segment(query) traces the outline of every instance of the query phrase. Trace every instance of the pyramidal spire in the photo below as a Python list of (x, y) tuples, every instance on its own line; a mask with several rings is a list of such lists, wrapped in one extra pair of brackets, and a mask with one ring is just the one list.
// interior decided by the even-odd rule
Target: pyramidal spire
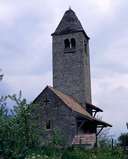
[(64, 15), (61, 20), (55, 31), (52, 35), (59, 35), (78, 32), (82, 32), (86, 35), (87, 39), (88, 37), (83, 28), (78, 18), (75, 13), (71, 8), (69, 5), (69, 9), (64, 13)]

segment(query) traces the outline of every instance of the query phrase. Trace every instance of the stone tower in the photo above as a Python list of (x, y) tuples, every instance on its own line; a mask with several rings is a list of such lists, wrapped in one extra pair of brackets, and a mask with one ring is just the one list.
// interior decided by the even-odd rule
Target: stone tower
[(91, 104), (91, 90), (90, 71), (89, 42), (89, 38), (85, 32), (81, 24), (74, 11), (70, 9), (65, 12), (65, 13), (56, 30), (55, 31), (52, 35), (53, 39), (52, 43), (53, 49), (53, 87), (74, 98), (81, 104), (82, 104), (84, 107), (86, 102)]

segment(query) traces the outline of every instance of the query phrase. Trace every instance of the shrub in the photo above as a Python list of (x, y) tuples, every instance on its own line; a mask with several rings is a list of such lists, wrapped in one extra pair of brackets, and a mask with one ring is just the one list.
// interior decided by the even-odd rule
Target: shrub
[(53, 132), (52, 143), (51, 144), (55, 147), (61, 147), (59, 148), (64, 147), (65, 147), (66, 143), (65, 137), (64, 137), (58, 129), (54, 129)]
[(88, 159), (88, 155), (81, 149), (73, 148), (67, 148), (69, 149), (65, 150), (64, 155), (63, 153), (62, 159), (86, 159), (87, 158)]
[[(31, 104), (27, 104), (26, 100), (21, 97), (21, 91), (18, 97), (15, 95), (11, 96), (3, 97), (0, 98), (0, 155), (4, 156), (5, 159), (7, 158), (14, 159), (23, 159), (25, 156), (29, 148), (38, 146), (38, 133), (39, 129), (36, 127), (36, 123), (32, 122), (32, 111), (34, 107), (35, 106)], [(9, 114), (9, 112), (7, 108), (7, 100), (8, 98), (15, 102), (15, 106), (13, 108)]]
[(118, 139), (120, 146), (128, 146), (128, 133), (122, 133), (119, 137)]
[(120, 149), (116, 149), (112, 151), (113, 150), (107, 149), (103, 149), (105, 150), (101, 149), (87, 150), (82, 149), (70, 148), (71, 149), (67, 149), (64, 153), (62, 157), (62, 159), (123, 159), (124, 156), (122, 150)]
[(40, 148), (31, 150), (30, 149), (25, 159), (35, 159), (33, 158), (38, 159), (61, 159), (62, 151), (61, 150), (51, 146), (47, 146), (47, 147)]

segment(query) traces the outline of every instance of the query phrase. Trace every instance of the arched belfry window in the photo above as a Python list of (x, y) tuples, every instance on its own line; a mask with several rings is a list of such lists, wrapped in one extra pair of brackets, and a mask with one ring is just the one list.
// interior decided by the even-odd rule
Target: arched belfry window
[(69, 39), (65, 39), (64, 42), (65, 49), (66, 48), (70, 48), (70, 43)]
[(76, 41), (73, 37), (71, 40), (71, 48), (76, 48)]
[(75, 50), (76, 46), (76, 40), (73, 38), (69, 39), (65, 39), (64, 42), (64, 53), (73, 53), (77, 50)]

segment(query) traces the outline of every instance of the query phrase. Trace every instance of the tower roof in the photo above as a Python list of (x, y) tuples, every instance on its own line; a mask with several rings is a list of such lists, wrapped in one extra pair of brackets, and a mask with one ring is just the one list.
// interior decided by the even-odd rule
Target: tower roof
[(59, 35), (78, 32), (83, 32), (87, 38), (89, 38), (85, 32), (81, 24), (74, 11), (70, 8), (68, 9), (70, 10), (67, 10), (62, 18), (62, 19), (57, 27), (55, 31), (52, 35)]

